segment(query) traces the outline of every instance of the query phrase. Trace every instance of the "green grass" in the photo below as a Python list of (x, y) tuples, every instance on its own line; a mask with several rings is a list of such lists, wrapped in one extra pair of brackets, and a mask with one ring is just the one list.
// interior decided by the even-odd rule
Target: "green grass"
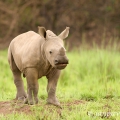
[[(46, 87), (47, 82), (44, 77), (38, 81), (40, 86), (38, 96), (43, 105), (41, 106), (31, 106), (31, 110), (32, 110), (34, 114), (27, 114), (23, 113), (9, 114), (5, 116), (1, 114), (0, 116), (0, 120), (23, 120), (21, 119), (28, 120), (53, 120), (51, 119), (58, 120), (104, 120), (102, 119), (119, 120), (120, 118), (120, 63), (120, 52), (114, 49), (113, 50), (109, 49), (88, 49), (90, 50), (84, 49), (79, 49), (81, 50), (77, 50), (70, 52), (68, 52), (69, 63), (70, 63), (65, 70), (63, 70), (58, 84), (57, 91), (57, 96), (61, 103), (63, 109), (59, 111), (59, 109), (53, 106), (45, 106), (47, 96)], [(0, 51), (0, 101), (4, 101), (11, 100), (15, 98), (16, 90), (13, 80), (11, 71), (10, 70), (7, 60), (7, 50), (3, 51)], [(79, 100), (82, 102), (78, 104), (74, 102)], [(25, 87), (26, 89), (26, 81), (24, 78)]]

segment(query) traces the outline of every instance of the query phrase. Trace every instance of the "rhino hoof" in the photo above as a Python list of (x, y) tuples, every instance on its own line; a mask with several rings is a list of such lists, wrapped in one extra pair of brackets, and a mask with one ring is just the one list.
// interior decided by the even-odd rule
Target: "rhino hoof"
[(62, 109), (61, 105), (60, 104), (56, 104), (47, 102), (48, 106), (49, 104), (52, 105), (53, 105), (61, 109)]
[(24, 100), (24, 104), (28, 104), (28, 99), (27, 98)]
[(24, 104), (33, 105), (34, 105), (34, 102), (32, 101), (28, 101), (27, 97), (24, 101)]
[(18, 101), (22, 102), (23, 101), (26, 99), (24, 96), (20, 96), (22, 97), (18, 97)]
[(58, 107), (62, 109), (62, 108), (59, 102), (57, 101), (48, 100), (47, 103), (48, 104), (50, 104)]

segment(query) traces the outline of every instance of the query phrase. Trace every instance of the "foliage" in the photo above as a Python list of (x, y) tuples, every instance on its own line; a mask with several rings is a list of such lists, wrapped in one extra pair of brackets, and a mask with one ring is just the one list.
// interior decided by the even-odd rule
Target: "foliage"
[[(86, 33), (86, 38), (89, 43), (93, 43), (91, 42), (94, 41), (99, 44), (100, 44), (103, 37), (104, 37), (108, 38), (106, 40), (106, 44), (112, 36), (113, 41), (115, 36), (119, 37), (120, 31), (120, 21), (119, 23), (120, 15), (120, 10), (119, 12), (120, 5), (120, 1), (118, 0), (88, 0), (74, 0), (76, 1), (70, 0), (60, 0), (62, 1), (56, 0), (28, 0), (30, 1), (24, 0), (1, 0), (0, 3), (0, 48), (4, 48), (8, 46), (9, 42), (16, 36), (22, 33), (27, 31), (32, 30), (37, 32), (37, 27), (40, 26), (45, 26), (47, 30), (48, 29), (55, 31), (56, 34), (58, 34), (67, 26), (71, 27), (70, 31), (70, 35), (68, 43), (70, 44), (70, 48), (71, 46), (80, 44), (82, 40), (82, 38)], [(72, 42), (74, 39), (74, 43)]]

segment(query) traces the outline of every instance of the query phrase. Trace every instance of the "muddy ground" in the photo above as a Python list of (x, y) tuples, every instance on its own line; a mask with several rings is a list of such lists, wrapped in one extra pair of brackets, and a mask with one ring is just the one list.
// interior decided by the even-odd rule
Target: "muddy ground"
[(50, 107), (55, 107), (56, 111), (60, 114), (62, 110), (66, 107), (69, 109), (71, 109), (71, 106), (74, 106), (72, 105), (76, 106), (81, 104), (85, 104), (85, 101), (79, 100), (75, 100), (71, 102), (63, 103), (61, 103), (61, 108), (60, 108), (56, 106), (50, 105), (51, 104), (40, 103), (36, 105), (30, 105), (21, 103), (15, 100), (10, 100), (12, 101), (1, 101), (0, 104), (0, 114), (4, 114), (5, 115), (15, 113), (19, 113), (32, 114), (33, 112), (33, 110), (31, 108), (34, 106), (40, 107), (38, 106), (43, 107), (47, 110), (49, 109), (50, 111)]

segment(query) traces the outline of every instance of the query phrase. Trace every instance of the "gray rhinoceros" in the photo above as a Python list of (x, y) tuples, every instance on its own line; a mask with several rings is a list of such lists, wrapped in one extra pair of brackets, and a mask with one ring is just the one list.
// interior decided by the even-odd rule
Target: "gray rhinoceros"
[[(46, 76), (48, 83), (47, 87), (48, 97), (47, 102), (51, 104), (57, 105), (59, 106), (60, 104), (56, 97), (55, 92), (56, 94), (56, 88), (61, 69), (63, 69), (67, 66), (68, 62), (68, 58), (66, 56), (66, 51), (64, 47), (63, 40), (64, 39), (68, 36), (69, 32), (69, 27), (66, 27), (66, 28), (59, 36), (55, 35), (52, 31), (48, 30), (46, 31), (44, 27), (38, 27), (38, 34), (32, 31), (27, 32), (20, 35), (14, 38), (11, 42), (8, 49), (8, 60), (13, 74), (14, 80), (14, 82), (16, 86), (17, 91), (16, 98), (18, 100), (23, 100), (25, 104), (26, 103), (31, 104), (37, 104), (38, 102), (38, 96), (37, 98), (39, 86), (38, 83), (38, 79), (42, 77), (42, 76)], [(27, 82), (27, 95), (24, 89), (23, 82), (21, 76), (22, 72), (24, 77), (25, 75)]]

